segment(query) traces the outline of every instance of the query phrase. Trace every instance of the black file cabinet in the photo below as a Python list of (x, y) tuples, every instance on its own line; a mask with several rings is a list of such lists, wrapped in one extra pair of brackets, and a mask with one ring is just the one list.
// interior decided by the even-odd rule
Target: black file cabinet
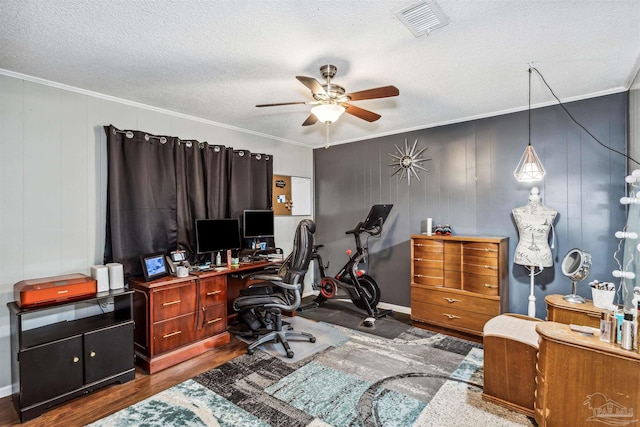
[[(91, 298), (39, 308), (21, 309), (13, 302), (9, 303), (11, 330), (11, 347), (12, 389), (14, 405), (22, 422), (39, 416), (47, 409), (74, 398), (113, 383), (122, 383), (133, 379), (135, 375), (133, 342), (134, 324), (132, 317), (132, 290), (119, 292), (105, 292)], [(97, 315), (49, 324), (31, 329), (25, 329), (25, 323), (30, 316), (47, 316), (47, 311), (60, 310), (63, 306), (67, 311), (83, 307), (79, 303), (97, 304), (113, 299), (114, 309)]]

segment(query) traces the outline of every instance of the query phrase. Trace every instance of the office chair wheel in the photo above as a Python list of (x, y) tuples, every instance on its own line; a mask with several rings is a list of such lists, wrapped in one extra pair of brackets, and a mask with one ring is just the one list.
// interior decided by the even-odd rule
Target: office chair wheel
[(254, 354), (255, 350), (253, 349), (248, 349), (247, 354), (252, 355)]
[(315, 343), (316, 341), (316, 337), (312, 337), (310, 339), (309, 337), (309, 341), (312, 343)]
[(293, 358), (294, 356), (294, 352), (290, 350), (289, 351), (288, 349), (286, 354), (288, 358)]

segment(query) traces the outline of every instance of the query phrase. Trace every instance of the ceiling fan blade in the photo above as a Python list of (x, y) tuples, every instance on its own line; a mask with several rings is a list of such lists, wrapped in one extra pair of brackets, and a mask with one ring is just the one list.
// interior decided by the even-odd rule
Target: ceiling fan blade
[(317, 122), (317, 118), (314, 114), (310, 114), (303, 124), (301, 125), (303, 126), (307, 126), (315, 124)]
[(296, 77), (300, 82), (306, 86), (315, 94), (322, 94), (326, 95), (326, 92), (320, 83), (315, 79), (310, 77), (300, 76), (296, 76)]
[(383, 86), (385, 87), (380, 87), (347, 94), (350, 98), (351, 102), (352, 101), (381, 98), (397, 96), (399, 95), (399, 90), (394, 86)]
[(255, 106), (257, 107), (264, 107), (279, 106), (290, 105), (303, 104), (307, 104), (307, 102), (287, 102), (283, 103), (279, 103), (267, 104), (261, 104)]
[(343, 103), (342, 105), (346, 108), (345, 112), (361, 119), (365, 120), (369, 122), (373, 122), (381, 118), (381, 116), (375, 113), (368, 110), (363, 109), (347, 103)]

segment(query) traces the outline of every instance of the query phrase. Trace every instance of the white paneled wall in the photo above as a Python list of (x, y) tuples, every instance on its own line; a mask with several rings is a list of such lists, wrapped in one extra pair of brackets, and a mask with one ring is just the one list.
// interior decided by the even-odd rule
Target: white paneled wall
[[(106, 137), (102, 126), (112, 124), (121, 129), (130, 129), (205, 141), (274, 155), (274, 174), (313, 177), (312, 149), (186, 117), (96, 95), (0, 74), (0, 395), (10, 394), (10, 370), (9, 319), (6, 303), (13, 300), (13, 285), (19, 280), (73, 273), (90, 274), (90, 266), (102, 262), (105, 234), (106, 186)], [(290, 252), (294, 229), (301, 217), (276, 217), (276, 242), (286, 253)], [(46, 321), (64, 319), (67, 313), (55, 313)]]

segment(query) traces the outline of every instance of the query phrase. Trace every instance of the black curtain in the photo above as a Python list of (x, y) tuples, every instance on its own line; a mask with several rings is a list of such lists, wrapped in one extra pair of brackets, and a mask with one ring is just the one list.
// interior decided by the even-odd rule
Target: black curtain
[(195, 219), (212, 218), (240, 218), (244, 209), (270, 209), (271, 203), (272, 155), (253, 154), (248, 151), (190, 140), (182, 140), (176, 137), (151, 135), (140, 131), (120, 130), (111, 125), (105, 127), (107, 138), (108, 175), (106, 240), (104, 262), (122, 262), (126, 276), (141, 275), (139, 256), (157, 252), (167, 252), (177, 249), (186, 249), (191, 259), (195, 252)]

